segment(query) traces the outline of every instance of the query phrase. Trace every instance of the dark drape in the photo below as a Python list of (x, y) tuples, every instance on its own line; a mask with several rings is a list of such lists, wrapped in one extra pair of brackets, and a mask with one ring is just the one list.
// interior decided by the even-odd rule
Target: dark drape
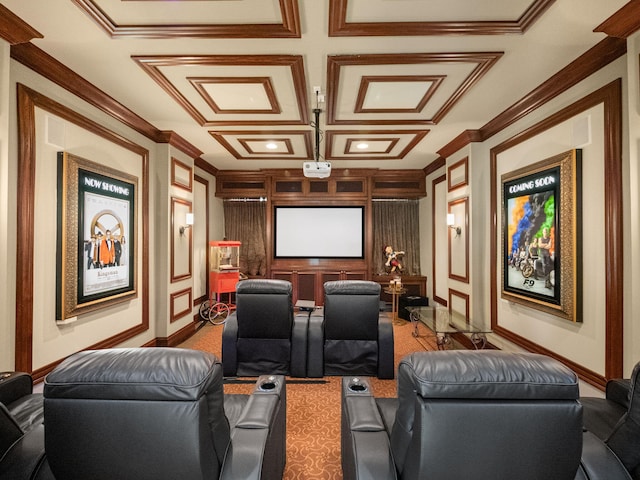
[(241, 242), (239, 264), (241, 272), (252, 276), (266, 276), (266, 203), (257, 201), (224, 201), (225, 238), (229, 240), (237, 240)]
[(373, 231), (373, 272), (381, 275), (387, 273), (385, 269), (386, 258), (383, 251), (386, 245), (391, 245), (395, 251), (402, 251), (406, 253), (399, 260), (403, 267), (403, 273), (407, 275), (420, 275), (419, 213), (418, 201), (372, 201)]

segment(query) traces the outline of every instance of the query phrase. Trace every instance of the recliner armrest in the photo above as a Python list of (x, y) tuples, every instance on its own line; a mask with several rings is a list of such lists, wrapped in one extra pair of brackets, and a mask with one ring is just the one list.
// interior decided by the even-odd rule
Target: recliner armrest
[(612, 379), (607, 382), (606, 389), (606, 398), (619, 404), (628, 410), (629, 404), (629, 394), (631, 387), (630, 383), (630, 379)]
[(236, 344), (238, 336), (238, 329), (237, 312), (234, 311), (228, 316), (223, 328), (222, 337), (223, 364), (223, 375), (226, 377), (232, 377), (237, 375), (237, 371), (238, 365)]
[(352, 480), (397, 479), (396, 470), (394, 465), (387, 433), (381, 416), (376, 405), (369, 380), (361, 377), (343, 377), (342, 386), (341, 451), (343, 475), (344, 480)]
[(0, 464), (6, 452), (8, 452), (15, 442), (17, 442), (24, 433), (15, 419), (4, 405), (0, 402)]
[(378, 378), (383, 379), (393, 379), (395, 371), (394, 350), (394, 338), (392, 318), (389, 312), (380, 312), (378, 326)]
[(308, 339), (309, 317), (311, 312), (300, 312), (294, 315), (291, 342), (291, 359), (290, 368), (291, 376), (298, 377), (307, 377), (307, 361)]
[(23, 432), (27, 432), (32, 428), (42, 423), (43, 419), (43, 399), (42, 394), (37, 393), (33, 394), (33, 382), (30, 374), (22, 372), (4, 372), (0, 374), (0, 404), (4, 405), (10, 414)]
[(22, 372), (0, 372), (0, 402), (7, 406), (20, 398), (33, 392), (33, 383), (32, 378), (28, 373)]
[(323, 309), (316, 309), (310, 313), (309, 319), (308, 332), (307, 355), (307, 372), (306, 376), (312, 378), (324, 377), (324, 314)]
[(53, 479), (52, 475), (43, 475), (37, 476), (45, 459), (44, 432), (44, 425), (40, 424), (35, 427), (25, 434), (18, 437), (6, 452), (0, 452), (0, 478), (6, 479), (41, 478)]
[(281, 375), (263, 375), (258, 378), (254, 391), (246, 405), (238, 422), (231, 433), (231, 443), (223, 464), (220, 479), (234, 480), (240, 478), (250, 480), (257, 479), (272, 480), (281, 479), (286, 461), (286, 392), (285, 377)]
[(587, 431), (583, 433), (583, 445), (580, 466), (576, 476), (576, 480), (631, 480), (632, 478), (624, 466), (613, 452), (609, 449), (605, 443), (596, 437), (593, 433)]

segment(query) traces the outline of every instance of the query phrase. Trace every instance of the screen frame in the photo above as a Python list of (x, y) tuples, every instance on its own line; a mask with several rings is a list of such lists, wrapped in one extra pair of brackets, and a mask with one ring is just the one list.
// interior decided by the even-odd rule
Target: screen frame
[[(273, 205), (273, 259), (327, 259), (350, 260), (361, 260), (366, 258), (366, 211), (364, 205)], [(278, 211), (291, 210), (293, 209), (302, 210), (322, 209), (327, 210), (356, 210), (360, 212), (360, 255), (278, 255)], [(317, 232), (317, 228), (310, 228), (310, 242), (319, 241), (313, 238), (313, 231)]]

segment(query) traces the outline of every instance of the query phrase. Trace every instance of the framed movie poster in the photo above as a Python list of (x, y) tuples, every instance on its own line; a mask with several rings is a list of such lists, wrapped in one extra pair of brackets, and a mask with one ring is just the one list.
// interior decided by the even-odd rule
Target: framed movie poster
[(581, 321), (580, 273), (581, 223), (579, 216), (581, 200), (580, 176), (581, 164), (581, 150), (571, 150), (502, 176), (502, 297), (509, 300), (577, 322)]
[(57, 261), (56, 304), (56, 320), (61, 321), (93, 310), (124, 301), (136, 296), (136, 234), (137, 178), (102, 165), (65, 152), (58, 152), (58, 192), (56, 257)]

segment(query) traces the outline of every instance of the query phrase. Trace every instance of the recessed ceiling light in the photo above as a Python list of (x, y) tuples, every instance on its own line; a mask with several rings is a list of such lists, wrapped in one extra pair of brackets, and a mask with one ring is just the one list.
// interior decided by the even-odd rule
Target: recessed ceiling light
[(274, 150), (278, 148), (277, 144), (274, 142), (270, 142), (266, 144), (266, 148), (272, 150)]
[(363, 150), (368, 148), (370, 146), (367, 143), (363, 142), (357, 144), (357, 148)]

